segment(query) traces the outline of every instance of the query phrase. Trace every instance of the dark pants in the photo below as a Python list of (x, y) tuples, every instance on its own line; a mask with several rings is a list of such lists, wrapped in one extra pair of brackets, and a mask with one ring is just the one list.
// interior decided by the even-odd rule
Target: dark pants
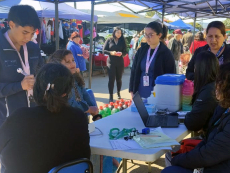
[(166, 167), (165, 169), (160, 172), (162, 173), (193, 173), (193, 170), (184, 168), (179, 166), (169, 166), (171, 167)]
[(108, 83), (109, 93), (111, 95), (113, 94), (114, 84), (114, 83), (116, 79), (117, 88), (117, 92), (119, 93), (121, 89), (122, 83), (122, 77), (124, 70), (124, 62), (117, 62), (116, 64), (111, 63), (110, 67), (108, 67), (108, 71), (109, 81)]

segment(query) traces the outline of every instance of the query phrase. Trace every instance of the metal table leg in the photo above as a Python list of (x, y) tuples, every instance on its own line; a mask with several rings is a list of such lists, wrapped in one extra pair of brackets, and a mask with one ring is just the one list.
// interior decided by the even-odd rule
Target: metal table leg
[(127, 173), (127, 159), (124, 159), (123, 157), (122, 161), (123, 173)]
[(122, 167), (123, 163), (122, 161), (121, 161), (118, 168), (117, 169), (116, 173), (119, 173)]
[(148, 162), (148, 173), (151, 173), (152, 167), (151, 166), (151, 162)]

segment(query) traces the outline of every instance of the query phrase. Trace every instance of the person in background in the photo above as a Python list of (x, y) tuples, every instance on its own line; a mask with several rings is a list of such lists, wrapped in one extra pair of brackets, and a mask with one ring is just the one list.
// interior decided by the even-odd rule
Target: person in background
[(4, 115), (6, 120), (6, 104), (8, 109), (8, 115), (10, 115), (16, 110), (22, 107), (32, 107), (36, 105), (33, 99), (33, 93), (32, 91), (35, 80), (36, 70), (40, 68), (43, 64), (43, 60), (41, 56), (39, 47), (35, 43), (31, 42), (31, 40), (36, 30), (40, 28), (40, 21), (36, 12), (31, 6), (25, 5), (17, 5), (11, 7), (8, 15), (9, 27), (11, 28), (5, 28), (0, 31), (0, 94), (0, 98), (1, 111)]
[(174, 34), (174, 38), (170, 39), (168, 44), (168, 48), (170, 49), (173, 54), (174, 60), (175, 60), (176, 68), (176, 72), (178, 75), (179, 71), (179, 64), (180, 56), (183, 52), (183, 46), (180, 40), (181, 40), (182, 36), (183, 36), (181, 31), (180, 29), (176, 29), (173, 33)]
[(68, 50), (61, 49), (54, 52), (51, 56), (48, 61), (50, 63), (59, 63), (65, 66), (69, 69), (72, 74), (74, 78), (74, 84), (71, 90), (68, 101), (70, 106), (81, 109), (83, 112), (91, 114), (93, 116), (93, 120), (95, 120), (98, 118), (102, 118), (101, 115), (98, 115), (99, 111), (97, 107), (92, 99), (89, 95), (85, 88), (85, 84), (81, 74), (76, 72), (76, 65), (72, 52)]
[(148, 43), (142, 43), (141, 47), (137, 52), (135, 56), (131, 72), (129, 87), (129, 91), (132, 97), (138, 90), (141, 97), (146, 98), (150, 96), (152, 90), (155, 85), (155, 80), (157, 77), (166, 73), (175, 73), (175, 62), (173, 56), (171, 52), (160, 40), (164, 31), (161, 24), (157, 22), (151, 22), (147, 24), (144, 30), (144, 36)]
[(7, 119), (0, 129), (0, 146), (1, 160), (3, 165), (6, 169), (5, 173), (12, 173), (21, 172), (25, 173), (38, 172), (42, 173), (49, 172), (52, 168), (67, 162), (82, 158), (90, 158), (90, 152), (88, 126), (87, 119), (84, 114), (80, 109), (75, 108), (68, 106), (68, 95), (71, 90), (73, 82), (73, 78), (69, 70), (64, 65), (50, 63), (45, 65), (44, 65), (38, 73), (34, 87), (34, 98), (38, 106), (31, 108), (24, 107), (17, 110)]
[(132, 67), (133, 59), (136, 52), (136, 48), (138, 39), (137, 35), (133, 35), (133, 38), (131, 39), (129, 53), (130, 65), (130, 69)]
[(84, 59), (82, 50), (79, 43), (81, 38), (80, 37), (79, 33), (75, 31), (75, 32), (72, 33), (70, 37), (69, 41), (67, 45), (67, 50), (70, 50), (72, 53), (74, 57), (74, 60), (76, 64), (76, 71), (77, 73), (82, 72), (87, 70), (86, 68), (86, 64), (85, 59)]
[(193, 41), (193, 35), (191, 29), (189, 29), (187, 33), (183, 35), (182, 40), (183, 41), (181, 41), (184, 48), (184, 50), (188, 51), (189, 47), (190, 48)]
[(197, 48), (205, 46), (207, 43), (205, 39), (204, 40), (204, 36), (202, 32), (197, 32), (195, 35), (194, 39), (194, 43), (193, 41), (190, 47), (190, 53), (193, 54)]
[(74, 21), (71, 25), (71, 27), (69, 33), (69, 38), (73, 32), (79, 32), (78, 28), (77, 30), (77, 25)]
[(209, 123), (209, 126), (207, 131), (206, 136), (194, 149), (190, 151), (176, 156), (172, 158), (171, 163), (174, 166), (167, 167), (160, 173), (192, 173), (196, 172), (213, 173), (225, 173), (229, 172), (230, 162), (230, 158), (229, 154), (230, 150), (230, 115), (230, 100), (229, 102), (230, 94), (230, 63), (227, 63), (220, 66), (220, 72), (216, 80), (216, 97), (219, 101), (219, 105), (217, 106), (213, 115)]
[(137, 50), (140, 48), (142, 43), (146, 43), (146, 38), (144, 36), (144, 31), (143, 29), (140, 33), (139, 37), (138, 42)]
[(167, 36), (167, 40), (165, 41), (167, 46), (168, 46), (168, 43), (170, 39), (174, 37), (174, 35), (172, 34), (168, 34)]
[(228, 45), (224, 42), (226, 38), (225, 25), (220, 21), (214, 21), (210, 23), (209, 23), (206, 30), (206, 37), (207, 45), (204, 46), (197, 49), (196, 50), (189, 63), (188, 62), (188, 67), (186, 71), (186, 78), (190, 80), (194, 80), (194, 65), (196, 60), (197, 54), (204, 50), (207, 51), (207, 50), (210, 51), (215, 54), (219, 61), (219, 63), (220, 65), (225, 63), (230, 62), (230, 45)]
[(108, 71), (109, 79), (108, 85), (110, 97), (109, 95), (109, 102), (113, 102), (113, 92), (115, 79), (116, 79), (117, 89), (117, 95), (118, 99), (121, 99), (120, 90), (121, 90), (122, 82), (122, 75), (124, 72), (124, 62), (123, 58), (126, 54), (127, 52), (127, 48), (124, 36), (123, 35), (121, 28), (117, 27), (115, 27), (113, 32), (112, 37), (108, 38), (105, 43), (103, 47), (103, 52), (107, 54), (109, 54), (109, 58), (107, 60)]

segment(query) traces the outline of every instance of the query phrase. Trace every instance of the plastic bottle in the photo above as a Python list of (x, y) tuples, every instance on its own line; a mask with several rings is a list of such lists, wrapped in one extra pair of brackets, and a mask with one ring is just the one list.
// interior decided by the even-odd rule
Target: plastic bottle
[(108, 104), (106, 104), (104, 108), (105, 113), (105, 117), (109, 116), (110, 114), (111, 116), (111, 111), (109, 107), (108, 108)]
[(182, 110), (185, 111), (190, 111), (192, 110), (192, 106), (191, 103), (192, 97), (194, 90), (194, 86), (193, 82), (189, 80), (185, 80), (184, 84), (183, 82), (182, 93)]
[(123, 106), (124, 109), (128, 108), (129, 106), (128, 107), (129, 101), (126, 101), (124, 105)]
[(112, 102), (111, 101), (109, 107), (112, 111), (114, 107), (114, 103)]
[(117, 99), (116, 104), (119, 105), (120, 101), (118, 100)]
[(124, 99), (120, 99), (120, 103), (122, 104), (122, 107), (125, 103)]
[(121, 102), (118, 107), (118, 108), (120, 111), (124, 110), (123, 105)]
[(101, 114), (103, 118), (106, 117), (105, 111), (103, 110), (103, 106), (100, 106), (99, 109), (99, 114)]
[(116, 105), (115, 105), (111, 113), (112, 114), (119, 112), (118, 106)]
[(128, 103), (128, 107), (130, 107), (132, 105), (132, 101), (131, 99)]

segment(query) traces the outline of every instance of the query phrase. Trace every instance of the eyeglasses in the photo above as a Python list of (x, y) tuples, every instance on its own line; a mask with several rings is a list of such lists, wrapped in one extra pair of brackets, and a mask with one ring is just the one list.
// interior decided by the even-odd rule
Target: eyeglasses
[(157, 34), (152, 33), (150, 34), (144, 34), (145, 39), (146, 38), (150, 38), (155, 35)]

